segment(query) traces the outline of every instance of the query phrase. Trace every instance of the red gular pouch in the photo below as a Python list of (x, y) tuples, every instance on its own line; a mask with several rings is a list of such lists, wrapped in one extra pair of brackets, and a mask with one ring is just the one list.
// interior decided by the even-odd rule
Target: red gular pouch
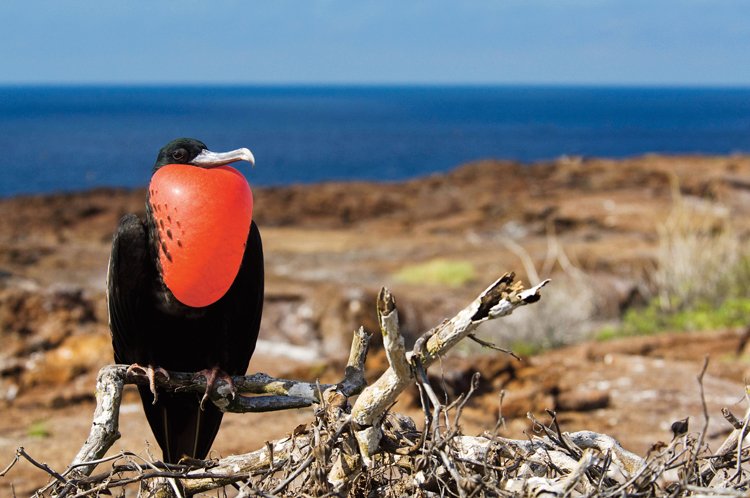
[(161, 265), (163, 281), (178, 301), (190, 307), (205, 307), (219, 300), (230, 288), (240, 269), (252, 220), (253, 198), (248, 182), (240, 172), (228, 166), (205, 168), (181, 164), (169, 164), (158, 169), (152, 177), (149, 188), (149, 203), (159, 236), (159, 258)]

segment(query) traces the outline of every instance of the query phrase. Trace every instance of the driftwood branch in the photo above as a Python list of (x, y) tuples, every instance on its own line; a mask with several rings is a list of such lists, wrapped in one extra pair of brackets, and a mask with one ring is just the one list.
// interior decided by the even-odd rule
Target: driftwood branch
[[(414, 354), (406, 352), (403, 338), (400, 332), (395, 298), (385, 287), (378, 295), (377, 309), (384, 347), (390, 367), (372, 384), (362, 391), (343, 424), (353, 423), (362, 459), (365, 464), (371, 463), (370, 457), (379, 451), (382, 437), (382, 429), (379, 424), (388, 408), (392, 405), (400, 394), (415, 378), (410, 360)], [(514, 281), (514, 274), (506, 274), (491, 285), (468, 306), (454, 317), (423, 335), (417, 342), (417, 346), (427, 343), (423, 362), (428, 366), (472, 332), (485, 321), (507, 315), (520, 306), (538, 301), (540, 289), (547, 284), (548, 279), (527, 290)], [(245, 455), (239, 455), (220, 460), (219, 465), (206, 470), (220, 475), (230, 469), (240, 473), (251, 473), (271, 465), (269, 452), (265, 448)], [(273, 455), (275, 459), (294, 458), (289, 452), (311, 446), (310, 437), (291, 437), (278, 441), (279, 447), (274, 446)], [(186, 491), (193, 492), (205, 491), (217, 487), (213, 483), (191, 480), (186, 482)], [(328, 477), (337, 482), (342, 482), (347, 472), (334, 472), (336, 478)], [(354, 474), (359, 470), (351, 467), (348, 474)]]
[[(117, 479), (111, 474), (103, 477), (90, 475), (120, 435), (118, 431), (119, 408), (124, 385), (147, 383), (146, 377), (127, 375), (127, 366), (117, 365), (102, 368), (97, 381), (97, 405), (89, 436), (53, 491), (56, 496), (67, 496), (82, 484), (86, 490), (82, 496), (138, 481), (169, 478), (167, 485), (151, 487), (153, 496), (172, 496), (206, 491), (245, 480), (254, 475), (269, 475), (294, 465), (297, 474), (287, 473), (286, 478), (269, 491), (282, 492), (302, 471), (319, 465), (324, 455), (330, 455), (336, 463), (317, 475), (328, 476), (316, 480), (323, 490), (335, 485), (339, 491), (345, 491), (354, 475), (373, 463), (371, 457), (382, 451), (381, 443), (386, 412), (402, 392), (414, 379), (414, 365), (426, 368), (472, 332), (483, 322), (509, 314), (517, 307), (538, 301), (545, 281), (527, 290), (514, 280), (514, 274), (506, 274), (491, 285), (457, 315), (424, 334), (417, 342), (414, 351), (407, 352), (399, 328), (396, 301), (386, 288), (378, 296), (377, 308), (389, 369), (366, 389), (363, 370), (370, 336), (362, 329), (356, 331), (344, 377), (339, 384), (322, 384), (275, 378), (262, 374), (234, 377), (233, 382), (239, 394), (233, 398), (224, 380), (218, 380), (216, 388), (210, 392), (210, 400), (223, 411), (239, 412), (279, 410), (321, 404), (326, 414), (314, 425), (250, 453), (230, 456), (197, 470), (151, 463), (135, 478)], [(157, 390), (205, 393), (206, 380), (191, 373), (169, 372), (169, 377), (156, 377)], [(434, 447), (452, 477), (459, 475), (450, 460), (457, 451), (453, 442), (446, 446), (455, 433)], [(348, 398), (360, 394), (352, 408), (348, 403)], [(119, 469), (141, 468), (136, 463)]]
[(525, 291), (519, 281), (514, 283), (514, 273), (504, 275), (487, 288), (469, 305), (452, 318), (429, 331), (416, 341), (414, 353), (406, 354), (398, 326), (398, 319), (395, 300), (387, 289), (383, 289), (379, 295), (377, 306), (384, 346), (390, 366), (388, 370), (371, 385), (366, 388), (358, 398), (352, 410), (352, 420), (359, 428), (357, 435), (364, 457), (370, 456), (378, 450), (379, 433), (377, 425), (388, 407), (392, 405), (400, 394), (415, 378), (411, 365), (412, 356), (417, 355), (422, 366), (426, 368), (471, 333), (483, 322), (511, 314), (515, 308), (540, 300), (540, 291), (549, 281), (545, 281)]
[[(216, 382), (217, 388), (211, 392), (210, 400), (224, 412), (261, 412), (306, 407), (319, 402), (321, 392), (333, 388), (348, 397), (359, 393), (365, 386), (364, 367), (370, 335), (361, 328), (354, 333), (350, 356), (345, 371), (345, 378), (338, 384), (330, 385), (275, 378), (262, 373), (245, 376), (234, 376), (232, 380), (239, 393), (261, 394), (250, 398), (239, 394), (232, 398), (223, 379)], [(97, 403), (89, 436), (69, 467), (70, 471), (74, 470), (78, 476), (90, 475), (96, 465), (84, 463), (99, 460), (120, 436), (119, 429), (119, 412), (124, 384), (148, 384), (148, 379), (142, 376), (126, 375), (128, 365), (111, 365), (101, 369), (98, 376), (96, 393)], [(203, 393), (206, 389), (206, 379), (191, 373), (169, 372), (169, 379), (157, 375), (156, 385), (159, 390)]]

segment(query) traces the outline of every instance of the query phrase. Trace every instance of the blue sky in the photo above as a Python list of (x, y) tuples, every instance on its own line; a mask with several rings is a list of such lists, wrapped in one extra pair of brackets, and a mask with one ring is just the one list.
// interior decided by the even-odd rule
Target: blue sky
[(193, 0), (65, 0), (3, 0), (0, 4), (0, 83), (223, 83), (258, 84), (276, 83), (501, 84), (525, 83), (544, 84), (711, 85), (750, 86), (750, 2), (743, 0), (608, 0), (398, 1), (386, 0), (365, 2), (329, 0), (287, 1)]

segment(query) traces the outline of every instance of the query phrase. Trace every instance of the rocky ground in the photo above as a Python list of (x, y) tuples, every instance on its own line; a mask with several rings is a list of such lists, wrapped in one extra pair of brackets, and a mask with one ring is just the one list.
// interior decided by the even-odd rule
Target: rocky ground
[[(542, 301), (513, 317), (511, 329), (485, 328), (479, 335), (496, 339), (539, 328), (560, 344), (583, 338), (592, 325), (617, 318), (622, 310), (644, 300), (658, 242), (657, 229), (672, 209), (675, 195), (701, 209), (721, 213), (742, 237), (750, 233), (750, 157), (672, 157), (646, 156), (619, 161), (571, 158), (531, 166), (494, 160), (469, 164), (448, 173), (401, 183), (342, 183), (255, 189), (256, 218), (263, 236), (266, 259), (267, 293), (260, 343), (249, 370), (298, 378), (336, 380), (353, 329), (360, 325), (375, 331), (374, 297), (383, 284), (396, 294), (406, 335), (411, 338), (456, 312), (496, 277), (509, 270), (534, 275), (521, 256), (527, 255), (542, 277), (553, 276)], [(20, 447), (56, 468), (63, 468), (86, 437), (93, 408), (95, 372), (111, 360), (103, 288), (111, 235), (119, 217), (128, 212), (143, 213), (144, 192), (104, 189), (81, 193), (0, 200), (0, 467)], [(507, 423), (499, 431), (517, 437), (532, 429), (527, 412), (545, 421), (545, 409), (558, 410), (564, 430), (589, 429), (613, 434), (627, 447), (644, 455), (654, 442), (671, 438), (670, 424), (689, 415), (695, 431), (704, 425), (697, 376), (707, 353), (711, 359), (704, 385), (710, 415), (709, 442), (714, 444), (726, 430), (718, 409), (727, 406), (738, 414), (745, 411), (743, 381), (747, 373), (743, 330), (582, 343), (520, 360), (464, 346), (430, 373), (452, 393), (466, 389), (473, 370), (482, 372), (481, 388), (465, 411), (462, 423), (467, 434), (494, 427), (501, 405)], [(247, 451), (284, 434), (311, 417), (309, 409), (275, 414), (228, 415), (214, 447), (217, 454)], [(145, 452), (155, 447), (133, 391), (125, 399), (117, 448)], [(25, 463), (0, 480), (0, 495), (8, 495), (11, 483), (21, 497), (45, 480), (41, 472)], [(407, 272), (434, 260), (463, 268), (458, 282)], [(394, 409), (420, 417), (413, 393), (404, 397)], [(373, 376), (385, 363), (376, 350), (367, 364)], [(584, 271), (587, 279), (572, 282), (569, 265)]]

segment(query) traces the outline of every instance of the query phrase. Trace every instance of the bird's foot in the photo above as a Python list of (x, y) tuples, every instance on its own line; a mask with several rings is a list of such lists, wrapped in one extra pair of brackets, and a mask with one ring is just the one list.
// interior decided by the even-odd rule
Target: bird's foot
[(166, 380), (170, 380), (169, 373), (164, 369), (160, 367), (155, 367), (152, 365), (144, 366), (134, 363), (127, 368), (126, 376), (130, 375), (137, 376), (144, 376), (148, 378), (149, 382), (149, 388), (153, 396), (152, 404), (156, 404), (158, 397), (155, 384), (155, 379), (157, 374), (161, 374)]
[[(209, 394), (216, 389), (215, 385), (217, 380), (221, 379), (227, 384), (229, 392), (228, 393), (232, 400), (236, 397), (237, 391), (231, 376), (230, 376), (218, 367), (199, 371), (194, 374), (194, 379), (201, 376), (205, 378), (206, 382), (206, 389), (200, 403), (201, 410), (204, 410), (205, 406), (205, 402), (209, 399)], [(220, 391), (219, 394), (226, 395), (225, 393)]]

